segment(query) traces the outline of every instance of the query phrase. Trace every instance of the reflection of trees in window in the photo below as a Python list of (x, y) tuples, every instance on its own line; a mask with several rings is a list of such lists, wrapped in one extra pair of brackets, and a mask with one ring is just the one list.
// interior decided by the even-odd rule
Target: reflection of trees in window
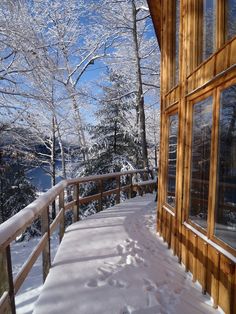
[(226, 0), (226, 40), (228, 40), (235, 36), (236, 34), (236, 0)]
[(203, 60), (207, 59), (214, 51), (215, 49), (215, 33), (216, 27), (215, 29), (216, 21), (216, 1), (214, 0), (203, 0), (203, 48), (202, 46), (203, 51), (202, 52)]
[(210, 159), (211, 140), (212, 118), (212, 97), (209, 97), (204, 100), (195, 104), (193, 108), (192, 150), (191, 161), (191, 170), (190, 193), (190, 210), (189, 215), (190, 219), (202, 227), (206, 229), (207, 220), (209, 181)]
[(175, 207), (175, 196), (176, 176), (176, 168), (177, 148), (178, 124), (178, 116), (176, 113), (175, 115), (171, 115), (169, 118), (169, 125), (168, 146), (168, 158), (167, 179), (167, 197), (166, 201), (170, 206)]
[(218, 168), (218, 190), (217, 195), (218, 197), (216, 207), (216, 216), (215, 235), (236, 249), (236, 171), (236, 85), (235, 85), (228, 88), (222, 92), (221, 97), (220, 117), (219, 126), (219, 145)]

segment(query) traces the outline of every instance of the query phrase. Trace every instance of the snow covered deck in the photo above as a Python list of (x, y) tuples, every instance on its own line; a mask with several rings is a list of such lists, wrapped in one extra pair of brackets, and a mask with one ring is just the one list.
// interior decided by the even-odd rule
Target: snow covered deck
[(55, 258), (34, 310), (34, 314), (56, 314), (60, 313), (77, 314), (128, 314), (187, 313), (219, 313), (213, 309), (208, 298), (202, 295), (200, 287), (192, 283), (190, 274), (185, 273), (184, 268), (179, 265), (176, 258), (162, 241), (155, 233), (155, 210), (154, 195), (149, 194), (143, 197), (136, 197), (70, 226), (67, 230)]

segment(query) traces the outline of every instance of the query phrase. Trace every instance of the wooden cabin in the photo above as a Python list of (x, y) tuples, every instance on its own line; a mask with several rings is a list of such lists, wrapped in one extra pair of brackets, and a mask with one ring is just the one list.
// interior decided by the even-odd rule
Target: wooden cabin
[(236, 313), (236, 273), (235, 269), (236, 257), (236, 0), (149, 0), (148, 2), (161, 51), (161, 141), (159, 173), (158, 230), (180, 261), (193, 276), (193, 281), (198, 281), (202, 287), (202, 292), (210, 294), (214, 301), (214, 307), (220, 306), (226, 313)]

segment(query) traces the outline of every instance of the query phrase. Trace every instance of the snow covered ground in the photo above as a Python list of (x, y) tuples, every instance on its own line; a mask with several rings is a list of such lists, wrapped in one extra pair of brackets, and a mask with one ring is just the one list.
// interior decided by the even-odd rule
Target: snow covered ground
[[(29, 314), (33, 312), (34, 304), (37, 299), (42, 288), (43, 283), (42, 270), (42, 260), (41, 255), (34, 265), (25, 281), (16, 296), (16, 310), (17, 314)], [(35, 238), (28, 241), (16, 242), (11, 245), (11, 250), (13, 273), (13, 277), (15, 277), (28, 257), (33, 250), (36, 245), (39, 241), (39, 238)], [(56, 231), (51, 237), (52, 255), (52, 260), (55, 256), (55, 254), (58, 247), (59, 240)]]
[(155, 209), (156, 205), (153, 201), (155, 195), (148, 195), (143, 197), (138, 197), (99, 213), (69, 227), (57, 253), (48, 277), (36, 305), (35, 314), (71, 313), (90, 314), (171, 314), (220, 313), (211, 307), (209, 298), (202, 295), (200, 287), (192, 282), (190, 274), (186, 274), (183, 267), (177, 263), (177, 259), (155, 233)]

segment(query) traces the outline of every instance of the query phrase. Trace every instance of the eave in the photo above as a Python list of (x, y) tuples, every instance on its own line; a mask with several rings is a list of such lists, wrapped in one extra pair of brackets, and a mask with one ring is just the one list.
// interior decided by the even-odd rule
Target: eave
[(160, 48), (161, 50), (161, 0), (147, 0), (147, 1), (152, 19), (158, 42)]

